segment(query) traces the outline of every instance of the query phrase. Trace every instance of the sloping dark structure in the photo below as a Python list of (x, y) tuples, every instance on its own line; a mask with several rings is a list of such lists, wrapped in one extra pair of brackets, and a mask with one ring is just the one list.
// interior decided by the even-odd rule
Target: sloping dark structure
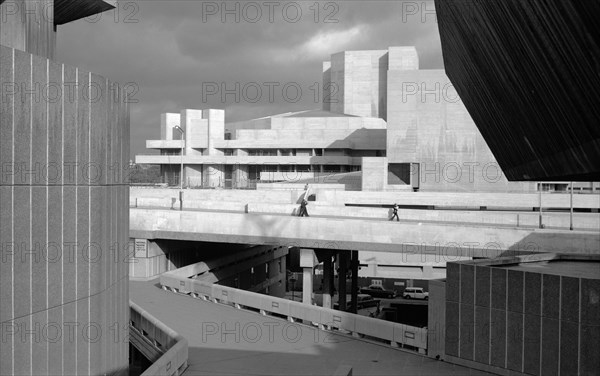
[(548, 180), (600, 181), (600, 2), (573, 0), (506, 0), (500, 1), (478, 0), (435, 0), (446, 71), (464, 103), (509, 180)]
[[(54, 0), (53, 6), (54, 12), (54, 25), (61, 25), (83, 18), (107, 11), (115, 8), (116, 0)], [(10, 11), (11, 13), (15, 11), (15, 7), (19, 7), (24, 2), (20, 1), (13, 1), (14, 5)], [(41, 6), (46, 6), (45, 3), (51, 4), (49, 0), (44, 1), (40, 1)], [(6, 1), (4, 0), (0, 0), (0, 5)]]

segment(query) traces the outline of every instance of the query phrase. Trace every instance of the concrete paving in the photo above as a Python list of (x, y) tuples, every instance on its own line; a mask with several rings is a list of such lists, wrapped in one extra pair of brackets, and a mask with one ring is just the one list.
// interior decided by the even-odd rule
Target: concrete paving
[(332, 375), (339, 366), (346, 365), (353, 367), (353, 375), (489, 375), (483, 372), (431, 359), (387, 346), (376, 344), (344, 335), (321, 331), (313, 327), (287, 321), (205, 301), (161, 290), (156, 279), (148, 282), (130, 281), (130, 296), (132, 300), (167, 325), (185, 337), (189, 342), (189, 367), (183, 375)]

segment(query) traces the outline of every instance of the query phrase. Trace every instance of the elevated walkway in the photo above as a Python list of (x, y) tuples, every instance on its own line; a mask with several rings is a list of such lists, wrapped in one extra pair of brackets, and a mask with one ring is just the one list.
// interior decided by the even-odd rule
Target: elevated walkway
[(424, 222), (414, 221), (392, 222), (374, 219), (335, 217), (300, 217), (278, 214), (257, 214), (208, 210), (200, 211), (189, 210), (179, 211), (161, 208), (148, 209), (130, 208), (130, 234), (131, 238), (185, 240), (230, 243), (283, 245), (316, 249), (339, 249), (436, 255), (451, 261), (455, 256), (472, 257), (497, 257), (507, 252), (599, 253), (600, 232), (523, 228), (484, 224), (449, 222)]

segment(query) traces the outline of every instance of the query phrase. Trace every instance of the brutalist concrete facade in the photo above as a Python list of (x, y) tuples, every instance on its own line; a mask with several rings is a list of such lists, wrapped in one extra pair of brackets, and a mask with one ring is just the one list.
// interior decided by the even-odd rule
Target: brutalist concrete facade
[[(128, 328), (129, 322), (127, 245), (129, 238), (128, 208), (129, 106), (124, 90), (101, 76), (59, 63), (47, 58), (20, 50), (14, 43), (0, 46), (0, 300), (0, 375), (60, 374), (75, 375), (127, 373), (128, 363)], [(105, 2), (87, 0), (77, 2), (65, 1), (53, 5), (56, 12), (67, 6), (70, 16), (76, 17), (78, 8)], [(43, 43), (45, 37), (41, 36), (37, 43)], [(32, 33), (29, 40), (39, 37)], [(39, 6), (49, 5), (44, 0)]]
[(557, 375), (597, 375), (600, 371), (600, 356), (597, 351), (600, 346), (600, 258), (596, 256), (538, 254), (529, 256), (453, 263), (447, 263), (445, 322), (445, 360), (500, 374)]

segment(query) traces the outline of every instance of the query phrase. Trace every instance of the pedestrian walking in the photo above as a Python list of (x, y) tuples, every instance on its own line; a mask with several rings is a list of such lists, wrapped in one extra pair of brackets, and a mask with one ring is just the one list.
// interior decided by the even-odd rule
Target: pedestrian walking
[(298, 216), (302, 217), (304, 216), (309, 217), (309, 215), (307, 211), (307, 205), (308, 203), (304, 198), (301, 203), (300, 210)]
[(388, 220), (393, 221), (393, 220), (395, 217), (397, 221), (399, 221), (398, 212), (399, 207), (398, 204), (395, 203), (392, 209), (393, 210), (393, 214), (391, 218)]

